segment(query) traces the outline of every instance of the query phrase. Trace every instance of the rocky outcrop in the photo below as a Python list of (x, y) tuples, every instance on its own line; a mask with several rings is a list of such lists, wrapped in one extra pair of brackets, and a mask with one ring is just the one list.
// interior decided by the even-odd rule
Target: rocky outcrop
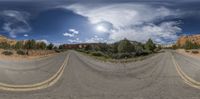
[(8, 37), (2, 36), (0, 34), (0, 43), (7, 43), (11, 45), (17, 44), (16, 43), (17, 41), (12, 39), (6, 38)]
[(183, 36), (182, 36), (177, 40), (176, 45), (182, 47), (186, 42), (187, 41), (191, 41), (189, 42), (195, 43), (200, 45), (200, 34), (197, 34), (197, 35)]

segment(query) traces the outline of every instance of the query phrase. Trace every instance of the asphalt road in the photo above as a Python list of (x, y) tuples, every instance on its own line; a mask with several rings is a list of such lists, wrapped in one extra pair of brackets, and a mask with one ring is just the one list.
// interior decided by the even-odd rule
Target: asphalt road
[[(46, 78), (47, 80), (47, 76), (53, 75), (59, 67), (63, 62), (66, 55), (71, 55), (66, 66), (65, 71), (61, 78), (56, 84), (51, 87), (44, 89), (35, 91), (23, 92), (12, 92), (0, 90), (0, 99), (200, 99), (200, 90), (192, 87), (185, 83), (177, 72), (171, 56), (171, 52), (173, 54), (175, 59), (185, 73), (194, 79), (200, 81), (199, 75), (200, 63), (200, 59), (196, 59), (181, 55), (171, 51), (167, 51), (156, 55), (148, 59), (140, 61), (124, 64), (104, 63), (78, 53), (73, 51), (69, 51), (68, 53), (45, 59), (41, 60), (37, 60), (30, 62), (13, 63), (11, 62), (0, 62), (0, 81), (3, 82), (18, 84), (31, 83), (40, 81)], [(19, 76), (24, 74), (25, 72), (24, 76)]]

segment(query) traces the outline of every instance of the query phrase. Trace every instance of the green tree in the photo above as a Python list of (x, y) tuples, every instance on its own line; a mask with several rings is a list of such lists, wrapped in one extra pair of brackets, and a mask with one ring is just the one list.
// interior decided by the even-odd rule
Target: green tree
[(117, 53), (118, 51), (118, 47), (119, 43), (117, 42), (111, 45), (111, 52), (113, 53)]
[(64, 45), (59, 45), (59, 49), (64, 49)]
[(52, 50), (54, 46), (51, 42), (47, 47), (48, 50)]
[(125, 39), (123, 41), (122, 39), (119, 43), (118, 48), (117, 48), (119, 53), (129, 53), (133, 51), (134, 51), (134, 47), (130, 42), (129, 40)]
[(29, 40), (25, 43), (24, 48), (27, 49), (36, 49), (36, 41), (32, 39), (33, 40)]
[(6, 42), (1, 42), (0, 44), (0, 48), (6, 49), (10, 49), (11, 47), (11, 45)]
[(55, 50), (59, 48), (56, 46), (53, 47), (54, 51)]
[(156, 46), (152, 40), (150, 39), (149, 38), (145, 45), (145, 49), (146, 49), (153, 52), (156, 47)]
[(198, 44), (194, 43), (190, 42), (192, 41), (187, 40), (184, 45), (184, 47), (186, 50), (193, 49), (198, 49), (200, 46)]
[(42, 49), (42, 50), (46, 49), (47, 46), (46, 43), (42, 42), (39, 42), (35, 45), (37, 45), (37, 49)]
[(23, 45), (24, 47), (23, 42), (19, 41), (18, 41), (17, 42), (14, 46), (15, 49), (23, 49)]

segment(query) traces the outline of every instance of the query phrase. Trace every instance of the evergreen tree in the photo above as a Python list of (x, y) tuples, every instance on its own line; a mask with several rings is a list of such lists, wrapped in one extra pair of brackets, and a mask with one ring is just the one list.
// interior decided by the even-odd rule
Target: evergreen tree
[(59, 45), (59, 49), (64, 49), (64, 45)]
[(123, 41), (122, 39), (119, 43), (118, 48), (117, 48), (119, 53), (129, 53), (134, 51), (134, 47), (130, 42), (129, 40), (125, 39)]
[(190, 42), (192, 41), (187, 40), (185, 43), (184, 48), (188, 50), (191, 49), (198, 49), (199, 47), (199, 45), (195, 43)]
[(156, 46), (152, 40), (150, 39), (149, 38), (145, 45), (145, 49), (146, 49), (153, 52), (156, 47)]
[(24, 47), (23, 42), (19, 41), (18, 41), (17, 42), (14, 46), (15, 49), (23, 49), (23, 45)]
[(54, 46), (51, 42), (47, 47), (48, 50), (52, 50)]
[(46, 43), (42, 42), (39, 42), (35, 45), (37, 45), (37, 49), (40, 49), (45, 50), (47, 46)]
[(29, 40), (25, 43), (24, 48), (27, 49), (36, 49), (36, 41), (32, 39), (33, 40)]

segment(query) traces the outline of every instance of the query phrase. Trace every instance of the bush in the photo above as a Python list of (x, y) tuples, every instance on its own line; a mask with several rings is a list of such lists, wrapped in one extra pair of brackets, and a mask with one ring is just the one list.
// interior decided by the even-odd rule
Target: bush
[(118, 59), (127, 58), (131, 58), (133, 55), (129, 53), (116, 53), (118, 54), (113, 54), (112, 57), (114, 59)]
[(105, 55), (101, 52), (99, 51), (97, 52), (92, 52), (91, 55), (96, 56), (103, 56)]
[(63, 51), (59, 49), (55, 49), (55, 52), (58, 53), (62, 52)]
[(193, 54), (198, 54), (200, 52), (198, 51), (192, 51)]
[(143, 55), (147, 55), (152, 53), (152, 51), (148, 50), (144, 50), (143, 53)]
[(17, 50), (17, 54), (20, 55), (26, 55), (27, 54), (26, 51), (22, 50)]
[(125, 39), (123, 41), (122, 39), (119, 43), (118, 48), (117, 48), (119, 53), (126, 53), (133, 52), (135, 49), (133, 45), (131, 44), (129, 40)]
[(13, 52), (11, 51), (3, 51), (2, 54), (10, 56), (11, 55), (13, 55)]
[(185, 50), (185, 52), (189, 53), (191, 51)]

